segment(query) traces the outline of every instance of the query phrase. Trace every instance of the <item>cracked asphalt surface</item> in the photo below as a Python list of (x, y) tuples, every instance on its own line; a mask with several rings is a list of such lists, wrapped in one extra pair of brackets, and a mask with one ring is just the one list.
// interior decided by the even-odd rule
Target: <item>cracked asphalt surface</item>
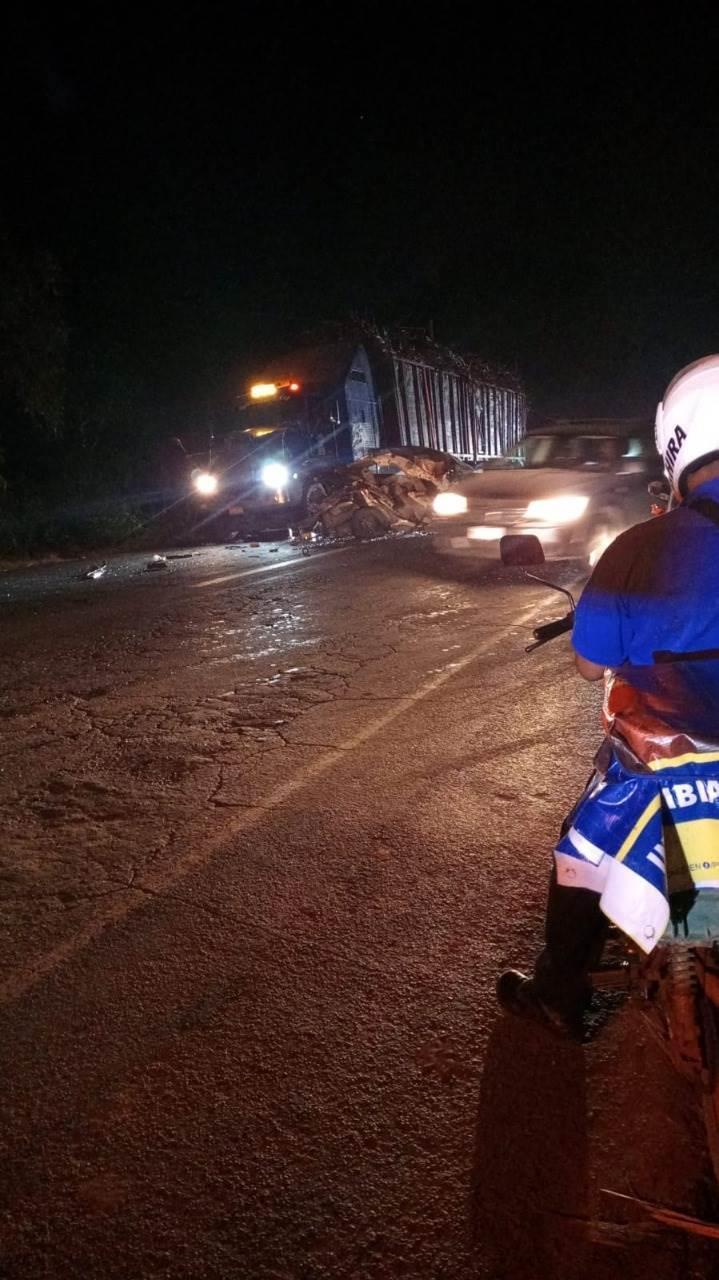
[(454, 570), (436, 560), (425, 538), (331, 549), (303, 559), (288, 546), (199, 550), (153, 574), (145, 556), (116, 557), (101, 580), (88, 581), (80, 564), (41, 568), (0, 578), (1, 649), (0, 1048), (0, 1277), (18, 1279), (312, 1280), (608, 1278), (670, 1280), (718, 1275), (708, 1244), (661, 1229), (607, 1188), (710, 1217), (717, 1213), (698, 1110), (635, 1009), (622, 1008), (589, 1046), (563, 1045), (497, 1014), (494, 977), (506, 962), (528, 963), (539, 944), (549, 853), (561, 815), (584, 782), (598, 737), (599, 693), (575, 679), (566, 639), (525, 657), (528, 627), (559, 612), (552, 595), (495, 570)]

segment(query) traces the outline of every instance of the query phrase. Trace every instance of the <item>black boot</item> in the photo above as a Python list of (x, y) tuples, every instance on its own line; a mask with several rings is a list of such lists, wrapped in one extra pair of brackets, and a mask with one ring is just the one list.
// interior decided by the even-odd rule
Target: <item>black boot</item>
[(580, 1004), (576, 1009), (564, 1011), (549, 1003), (537, 993), (535, 980), (514, 969), (503, 971), (498, 980), (496, 990), (499, 1003), (506, 1012), (536, 1023), (561, 1038), (581, 1041), (583, 1037), (583, 1008)]

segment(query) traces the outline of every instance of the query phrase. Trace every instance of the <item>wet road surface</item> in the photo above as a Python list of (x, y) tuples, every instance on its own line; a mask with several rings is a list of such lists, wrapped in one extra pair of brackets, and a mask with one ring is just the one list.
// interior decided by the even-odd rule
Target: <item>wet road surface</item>
[(528, 627), (561, 611), (546, 591), (491, 571), (446, 570), (423, 539), (328, 550), (306, 558), (289, 548), (204, 549), (148, 574), (147, 555), (114, 559), (100, 581), (81, 578), (87, 565), (56, 565), (0, 579), (3, 846), (0, 850), (0, 1141), (2, 1145), (0, 1276), (281, 1280), (571, 1277), (670, 1280), (715, 1274), (708, 1245), (664, 1230), (604, 1192), (608, 1188), (708, 1216), (716, 1212), (698, 1112), (635, 1009), (623, 1009), (588, 1047), (561, 1044), (496, 1013), (495, 974), (507, 962), (527, 963), (539, 945), (548, 857), (559, 818), (583, 783), (596, 742), (599, 693), (574, 678), (566, 639), (525, 658)]

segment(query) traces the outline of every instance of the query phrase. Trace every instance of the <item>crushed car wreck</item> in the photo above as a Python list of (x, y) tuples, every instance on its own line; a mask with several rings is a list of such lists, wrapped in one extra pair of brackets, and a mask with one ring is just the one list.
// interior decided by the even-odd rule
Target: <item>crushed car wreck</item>
[(329, 492), (309, 512), (299, 531), (301, 537), (312, 533), (331, 538), (354, 538), (366, 540), (393, 532), (406, 532), (427, 526), (432, 518), (432, 504), (437, 494), (474, 471), (469, 465), (444, 452), (419, 446), (408, 446), (374, 452), (347, 466), (339, 466), (324, 477), (324, 486)]

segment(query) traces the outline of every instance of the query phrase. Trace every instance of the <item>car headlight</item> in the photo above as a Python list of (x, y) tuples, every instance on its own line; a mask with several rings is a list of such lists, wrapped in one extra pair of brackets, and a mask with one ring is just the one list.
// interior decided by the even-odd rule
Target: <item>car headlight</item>
[(451, 516), (463, 514), (468, 510), (468, 502), (466, 497), (461, 494), (450, 492), (442, 492), (437, 495), (433, 502), (433, 510), (436, 515), (443, 516)]
[(263, 467), (261, 473), (262, 482), (267, 486), (274, 489), (282, 489), (287, 483), (289, 479), (289, 470), (284, 464), (276, 462), (270, 462)]
[(576, 521), (584, 514), (589, 502), (589, 497), (581, 495), (563, 495), (555, 498), (534, 500), (530, 502), (526, 509), (525, 515), (528, 520), (536, 520), (549, 525), (566, 524)]
[(193, 484), (199, 494), (206, 496), (214, 495), (218, 489), (218, 480), (216, 476), (208, 472), (201, 472), (193, 477)]

